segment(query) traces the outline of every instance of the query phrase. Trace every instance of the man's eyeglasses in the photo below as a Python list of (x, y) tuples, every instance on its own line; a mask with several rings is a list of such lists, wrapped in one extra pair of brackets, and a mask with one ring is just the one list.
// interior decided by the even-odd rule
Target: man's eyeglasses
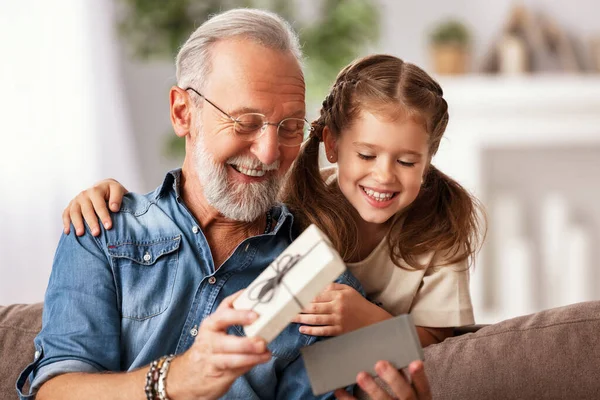
[(191, 90), (228, 118), (234, 123), (234, 133), (241, 139), (247, 141), (252, 141), (262, 136), (266, 129), (267, 125), (277, 126), (277, 133), (280, 145), (291, 147), (300, 146), (308, 136), (309, 133), (312, 129), (310, 125), (306, 119), (294, 118), (287, 118), (277, 123), (268, 122), (265, 115), (258, 113), (249, 113), (243, 114), (235, 118), (223, 110), (193, 88), (189, 87), (184, 90)]

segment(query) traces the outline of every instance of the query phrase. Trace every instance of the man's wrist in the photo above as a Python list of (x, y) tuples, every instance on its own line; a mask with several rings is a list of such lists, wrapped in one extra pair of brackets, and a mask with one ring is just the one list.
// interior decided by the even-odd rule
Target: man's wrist
[(166, 395), (169, 400), (181, 400), (196, 399), (185, 387), (186, 377), (189, 372), (185, 366), (185, 353), (175, 357), (171, 360), (168, 375), (165, 382), (166, 386)]
[(144, 391), (146, 396), (146, 400), (171, 400), (167, 393), (167, 378), (172, 360), (174, 359), (174, 355), (167, 356), (164, 356), (152, 362), (149, 367), (146, 376)]

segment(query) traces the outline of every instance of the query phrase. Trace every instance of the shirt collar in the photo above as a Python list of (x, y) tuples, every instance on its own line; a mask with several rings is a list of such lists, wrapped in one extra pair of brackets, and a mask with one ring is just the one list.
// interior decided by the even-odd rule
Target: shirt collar
[(156, 191), (155, 197), (155, 201), (164, 196), (172, 191), (174, 192), (177, 200), (180, 201), (181, 193), (180, 194), (181, 174), (181, 168), (177, 168), (168, 172), (165, 177), (162, 184), (161, 184)]

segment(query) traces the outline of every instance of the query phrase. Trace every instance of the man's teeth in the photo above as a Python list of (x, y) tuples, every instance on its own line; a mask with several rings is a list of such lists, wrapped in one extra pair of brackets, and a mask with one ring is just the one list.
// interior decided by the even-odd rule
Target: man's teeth
[(265, 175), (265, 171), (261, 170), (251, 169), (239, 166), (235, 166), (235, 169), (239, 172), (245, 175), (255, 177), (261, 177)]
[(394, 193), (382, 193), (371, 190), (372, 189), (363, 188), (363, 191), (369, 196), (374, 199), (378, 201), (385, 201), (390, 199), (393, 197)]

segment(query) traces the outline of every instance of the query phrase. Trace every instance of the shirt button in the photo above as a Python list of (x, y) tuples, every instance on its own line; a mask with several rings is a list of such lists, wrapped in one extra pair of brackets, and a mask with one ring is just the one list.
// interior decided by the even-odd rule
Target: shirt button
[(216, 280), (217, 279), (213, 276), (210, 276), (208, 280), (209, 284), (213, 285), (214, 283), (215, 285)]
[(198, 226), (193, 226), (192, 229), (193, 233), (196, 234), (200, 231), (199, 230)]
[(190, 334), (192, 337), (196, 337), (198, 333), (198, 329), (195, 327), (194, 327), (190, 330)]
[(34, 359), (37, 360), (40, 356), (40, 351), (36, 351), (34, 355)]
[(148, 262), (149, 260), (150, 262), (151, 256), (149, 252), (148, 252), (146, 252), (143, 257), (144, 261)]

